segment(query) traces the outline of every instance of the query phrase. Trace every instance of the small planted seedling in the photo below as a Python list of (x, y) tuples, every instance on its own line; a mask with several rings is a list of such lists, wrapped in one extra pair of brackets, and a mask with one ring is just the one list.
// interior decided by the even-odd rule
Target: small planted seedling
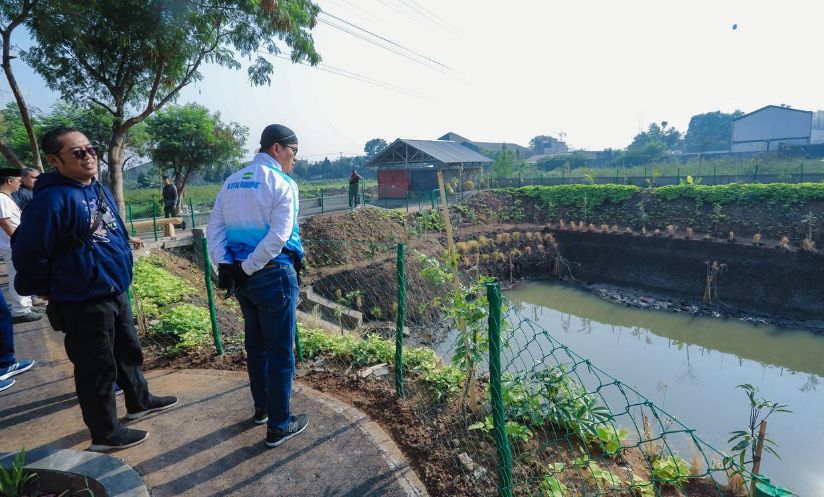
[(691, 239), (693, 237), (694, 233), (694, 229), (691, 227), (687, 227), (686, 230), (686, 237), (687, 239)]
[(657, 228), (653, 231), (653, 235), (656, 237), (659, 237), (661, 233), (660, 229), (657, 229)]
[(762, 235), (759, 233), (755, 233), (753, 236), (753, 245), (758, 246), (762, 245), (761, 244)]
[(735, 235), (734, 231), (731, 230), (728, 235), (728, 243), (735, 243), (736, 238)]
[(778, 248), (785, 250), (789, 250), (790, 248), (790, 241), (789, 237), (785, 236), (782, 236), (779, 242)]
[(566, 228), (566, 224), (564, 220), (564, 219), (561, 218), (559, 221), (559, 229), (565, 230)]
[(667, 234), (669, 238), (673, 238), (674, 237), (677, 230), (677, 225), (671, 224), (670, 224), (666, 226), (667, 232)]

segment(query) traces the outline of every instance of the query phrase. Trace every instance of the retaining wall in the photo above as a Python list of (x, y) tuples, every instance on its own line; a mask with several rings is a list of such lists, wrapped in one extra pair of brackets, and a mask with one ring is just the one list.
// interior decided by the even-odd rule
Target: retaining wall
[(791, 251), (740, 244), (699, 240), (673, 239), (631, 235), (565, 231), (556, 231), (554, 234), (564, 257), (574, 263), (572, 270), (575, 278), (584, 281), (637, 287), (679, 295), (693, 299), (702, 298), (706, 284), (706, 261), (716, 261), (727, 265), (726, 271), (717, 278), (717, 290), (721, 302), (763, 314), (775, 314), (794, 319), (824, 319), (824, 254), (805, 251)]

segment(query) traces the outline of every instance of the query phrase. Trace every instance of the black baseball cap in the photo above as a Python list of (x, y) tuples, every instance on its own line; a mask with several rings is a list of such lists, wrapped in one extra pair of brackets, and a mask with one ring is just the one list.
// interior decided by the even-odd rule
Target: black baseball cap
[(267, 149), (276, 143), (283, 145), (298, 144), (298, 140), (295, 133), (288, 127), (278, 124), (271, 124), (265, 128), (261, 134), (260, 143), (262, 151), (263, 150)]
[(0, 168), (0, 177), (20, 177), (22, 174), (22, 170), (18, 168)]

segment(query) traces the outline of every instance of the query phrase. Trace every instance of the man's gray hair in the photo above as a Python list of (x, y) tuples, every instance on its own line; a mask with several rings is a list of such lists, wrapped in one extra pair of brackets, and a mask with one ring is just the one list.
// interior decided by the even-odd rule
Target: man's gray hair
[(30, 167), (25, 167), (21, 172), (21, 177), (27, 177), (32, 175), (33, 174), (39, 174), (39, 172), (37, 169)]

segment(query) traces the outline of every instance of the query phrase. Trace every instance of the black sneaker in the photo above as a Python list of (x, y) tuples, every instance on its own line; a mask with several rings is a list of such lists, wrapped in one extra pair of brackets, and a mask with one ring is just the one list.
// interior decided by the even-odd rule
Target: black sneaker
[(255, 408), (253, 420), (254, 424), (258, 425), (262, 425), (268, 423), (268, 415), (264, 409)]
[(137, 445), (145, 441), (148, 436), (147, 431), (125, 428), (117, 435), (107, 440), (99, 441), (93, 441), (88, 450), (96, 452), (129, 448)]
[(304, 414), (301, 414), (296, 416), (292, 416), (288, 428), (285, 430), (275, 429), (277, 430), (267, 429), (266, 446), (271, 448), (279, 446), (291, 438), (302, 432), (308, 425), (308, 416)]
[(127, 414), (125, 418), (130, 421), (136, 420), (154, 412), (162, 411), (172, 407), (177, 404), (177, 398), (173, 396), (168, 396), (160, 397), (150, 396), (149, 402), (147, 408), (141, 411)]
[(26, 313), (21, 315), (15, 316), (12, 317), (13, 324), (17, 324), (36, 321), (42, 319), (43, 315), (32, 308), (32, 310), (30, 310)]

